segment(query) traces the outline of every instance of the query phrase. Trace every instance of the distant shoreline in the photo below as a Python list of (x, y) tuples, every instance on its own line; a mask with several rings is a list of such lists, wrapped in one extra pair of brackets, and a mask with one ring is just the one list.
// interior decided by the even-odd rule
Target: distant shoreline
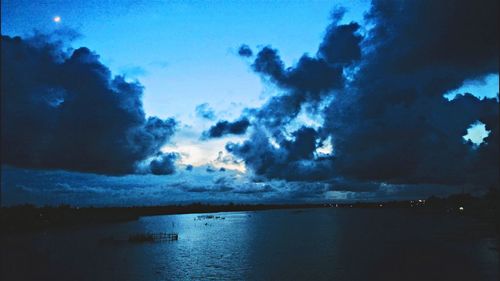
[(119, 222), (136, 220), (144, 216), (168, 215), (183, 214), (208, 213), (225, 212), (248, 211), (258, 211), (282, 209), (300, 209), (323, 208), (329, 207), (329, 204), (237, 204), (215, 205), (196, 203), (185, 205), (149, 206), (115, 207), (74, 207), (67, 205), (38, 207), (31, 205), (23, 205), (0, 208), (0, 232), (33, 231), (54, 227), (72, 226), (86, 224)]
[[(361, 202), (349, 203), (335, 202), (311, 204), (235, 204), (215, 205), (196, 203), (185, 205), (115, 207), (74, 207), (67, 205), (39, 207), (31, 205), (24, 205), (0, 208), (0, 232), (36, 231), (54, 227), (72, 226), (89, 224), (119, 222), (136, 220), (144, 216), (203, 213), (246, 211), (257, 211), (283, 209), (341, 208), (367, 208), (376, 209), (387, 208), (410, 209), (440, 213), (451, 213), (475, 216), (495, 221), (499, 217), (498, 196), (487, 196), (479, 198), (466, 194), (459, 194), (444, 198), (433, 197), (426, 199), (384, 202)], [(497, 222), (497, 228), (500, 233), (500, 227)]]

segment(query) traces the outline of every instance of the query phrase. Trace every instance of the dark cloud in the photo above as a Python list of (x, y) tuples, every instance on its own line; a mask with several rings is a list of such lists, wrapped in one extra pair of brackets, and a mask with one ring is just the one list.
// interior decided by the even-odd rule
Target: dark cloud
[(175, 153), (166, 153), (164, 154), (159, 154), (156, 158), (151, 161), (149, 165), (151, 173), (157, 175), (169, 175), (175, 173), (175, 161), (180, 157), (179, 154)]
[(250, 57), (254, 54), (253, 53), (251, 49), (248, 45), (242, 44), (238, 50), (238, 54), (243, 57)]
[[(264, 128), (254, 132), (249, 140), (242, 144), (228, 144), (226, 148), (230, 152), (244, 160), (254, 171), (258, 175), (275, 178), (298, 181), (311, 181), (327, 179), (332, 176), (331, 159), (315, 158), (314, 153), (324, 139), (321, 133), (311, 128), (303, 127), (291, 133), (293, 140), (287, 139), (284, 127), (297, 117), (303, 108), (313, 109), (317, 106), (334, 91), (342, 89), (345, 83), (345, 79), (343, 75), (344, 69), (359, 58), (361, 37), (355, 34), (359, 28), (358, 24), (340, 25), (333, 24), (329, 27), (327, 35), (316, 58), (304, 54), (295, 66), (286, 68), (279, 55), (277, 50), (270, 47), (265, 47), (260, 50), (251, 66), (253, 70), (267, 80), (285, 91), (285, 93), (272, 98), (261, 108), (247, 111), (254, 116), (256, 125)], [(335, 50), (345, 52), (336, 57), (332, 56)], [(279, 147), (272, 146), (270, 137), (274, 138)]]
[(245, 118), (232, 122), (223, 120), (218, 122), (207, 131), (203, 132), (202, 137), (203, 139), (216, 138), (222, 137), (222, 136), (230, 134), (236, 135), (240, 135), (245, 133), (250, 124), (249, 120)]
[(25, 39), (2, 36), (1, 51), (2, 82), (1, 86), (2, 104), (2, 163), (23, 167), (49, 169), (61, 169), (106, 174), (121, 174), (134, 173), (139, 163), (156, 154), (175, 132), (176, 122), (173, 118), (164, 120), (154, 117), (146, 118), (141, 101), (143, 88), (138, 82), (128, 82), (121, 76), (112, 76), (110, 70), (99, 61), (98, 55), (83, 47), (75, 50), (63, 51), (64, 40), (54, 39), (50, 36), (37, 35), (31, 38)]
[(271, 143), (268, 135), (263, 130), (257, 130), (252, 134), (250, 139), (241, 144), (233, 143), (228, 143), (225, 148), (232, 154), (245, 160), (246, 165), (250, 167), (256, 175), (293, 181), (309, 181), (322, 180), (331, 177), (331, 161), (328, 159), (316, 159), (313, 152), (321, 145), (317, 141), (318, 134), (313, 128), (303, 127), (293, 133), (293, 140), (282, 139), (276, 146)]
[[(470, 95), (459, 97), (449, 103), (442, 94), (459, 87), (465, 80), (498, 72), (498, 37), (491, 34), (498, 34), (497, 18), (498, 1), (487, 1), (480, 3), (461, 1), (409, 1), (397, 3), (375, 1), (368, 18), (375, 27), (370, 32), (364, 44), (367, 51), (362, 65), (353, 82), (339, 101), (332, 102), (325, 112), (324, 130), (332, 135), (333, 146), (336, 150), (335, 168), (341, 175), (364, 180), (386, 181), (396, 183), (443, 184), (469, 184), (487, 187), (498, 184), (498, 103), (491, 99), (480, 100)], [(481, 120), (492, 132), (487, 139), (488, 144), (476, 150), (465, 144), (462, 138), (470, 124)]]
[(295, 67), (285, 68), (277, 51), (269, 47), (264, 47), (258, 54), (252, 66), (254, 71), (262, 75), (267, 78), (272, 82), (283, 88), (291, 90), (293, 95), (301, 101), (315, 101), (326, 91), (343, 87), (342, 67), (335, 64), (331, 64), (320, 58), (312, 58), (304, 54)]
[[(324, 41), (321, 45), (318, 52), (319, 56), (329, 63), (349, 64), (361, 58), (361, 51), (358, 46), (363, 38), (355, 33), (359, 28), (358, 23), (352, 23), (347, 25), (343, 25), (339, 27), (333, 27), (328, 31)], [(335, 44), (340, 41), (344, 44)]]
[(332, 91), (339, 90), (344, 87), (346, 80), (343, 74), (346, 69), (359, 59), (361, 51), (359, 44), (362, 38), (357, 32), (360, 25), (353, 23), (346, 25), (340, 25), (332, 24), (328, 29), (326, 36), (315, 58), (304, 54), (295, 66), (286, 68), (279, 55), (277, 50), (268, 46), (261, 49), (258, 53), (252, 65), (252, 69), (264, 79), (274, 84), (286, 92), (273, 97), (260, 109), (251, 111), (257, 118), (258, 123), (269, 128), (278, 128), (285, 125), (295, 118), (303, 108), (313, 109), (322, 103), (325, 98), (331, 95)]
[(201, 118), (211, 120), (215, 120), (216, 116), (214, 110), (211, 108), (210, 107), (208, 103), (204, 103), (197, 106), (196, 105), (195, 111), (197, 116)]
[[(327, 181), (340, 177), (355, 183), (355, 190), (371, 190), (381, 183), (446, 185), (498, 186), (498, 125), (498, 102), (494, 99), (478, 99), (471, 95), (458, 96), (451, 103), (442, 95), (461, 86), (466, 79), (477, 79), (492, 73), (498, 73), (498, 1), (446, 1), (374, 1), (366, 18), (372, 28), (362, 37), (359, 33), (360, 27), (357, 23), (339, 24), (343, 11), (336, 10), (315, 57), (303, 55), (295, 66), (286, 68), (277, 51), (270, 47), (263, 47), (257, 54), (251, 68), (263, 78), (277, 86), (283, 92), (272, 98), (261, 108), (247, 110), (247, 116), (253, 116), (255, 130), (248, 141), (240, 144), (229, 143), (226, 150), (245, 161), (257, 176), (295, 181)], [(467, 128), (477, 121), (483, 122), (491, 133), (479, 147), (475, 148), (463, 140)], [(290, 125), (305, 108), (308, 114), (320, 114), (323, 121), (317, 130), (303, 127), (295, 131)], [(317, 157), (314, 153), (318, 146), (330, 140), (334, 151), (331, 157)]]

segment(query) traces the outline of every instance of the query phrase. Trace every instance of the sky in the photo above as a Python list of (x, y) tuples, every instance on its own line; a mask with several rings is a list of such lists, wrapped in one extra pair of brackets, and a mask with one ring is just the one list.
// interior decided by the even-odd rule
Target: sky
[(40, 1), (6, 0), (1, 2), (2, 58), (2, 204), (146, 205), (179, 202), (320, 202), (332, 200), (386, 200), (444, 195), (464, 191), (479, 193), (498, 187), (498, 73), (497, 2), (489, 1), (479, 4), (466, 1), (348, 1)]

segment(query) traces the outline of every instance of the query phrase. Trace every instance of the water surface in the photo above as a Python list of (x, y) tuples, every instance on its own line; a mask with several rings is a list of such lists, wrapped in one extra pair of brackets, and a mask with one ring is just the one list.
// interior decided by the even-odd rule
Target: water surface
[[(137, 221), (47, 230), (43, 232), (5, 235), (1, 237), (1, 280), (498, 280), (498, 269), (499, 261), (496, 240), (485, 234), (479, 221), (469, 217), (418, 213), (411, 210), (381, 209), (332, 209), (321, 209), (218, 213), (219, 219), (199, 219), (200, 214), (171, 215), (144, 217)], [(179, 232), (179, 241), (154, 243), (130, 243), (124, 240), (131, 234), (145, 232)], [(111, 236), (125, 241), (101, 242), (102, 238)]]

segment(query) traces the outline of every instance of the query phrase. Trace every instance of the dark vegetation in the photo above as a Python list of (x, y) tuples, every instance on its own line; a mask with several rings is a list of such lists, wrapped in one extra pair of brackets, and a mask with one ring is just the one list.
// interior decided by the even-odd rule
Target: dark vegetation
[(444, 198), (432, 197), (425, 199), (383, 202), (352, 202), (312, 204), (237, 204), (215, 205), (196, 203), (185, 205), (155, 206), (109, 207), (72, 207), (68, 205), (37, 207), (33, 205), (24, 205), (0, 208), (0, 231), (21, 231), (38, 230), (50, 227), (71, 226), (84, 224), (117, 222), (135, 220), (142, 216), (174, 214), (224, 212), (239, 211), (255, 211), (279, 209), (334, 208), (370, 208), (374, 209), (397, 208), (414, 209), (418, 211), (455, 214), (476, 216), (494, 222), (500, 234), (500, 226), (498, 222), (499, 214), (499, 191), (492, 190), (482, 197), (475, 197), (469, 194), (457, 194)]
[(67, 226), (94, 223), (103, 223), (135, 220), (142, 216), (174, 214), (199, 213), (226, 212), (237, 211), (253, 211), (277, 209), (318, 208), (325, 207), (325, 204), (237, 204), (230, 203), (225, 205), (214, 205), (198, 203), (186, 205), (152, 206), (116, 207), (83, 207), (85, 208), (72, 207), (68, 205), (37, 207), (33, 205), (24, 205), (0, 208), (0, 231), (34, 230), (57, 226)]

